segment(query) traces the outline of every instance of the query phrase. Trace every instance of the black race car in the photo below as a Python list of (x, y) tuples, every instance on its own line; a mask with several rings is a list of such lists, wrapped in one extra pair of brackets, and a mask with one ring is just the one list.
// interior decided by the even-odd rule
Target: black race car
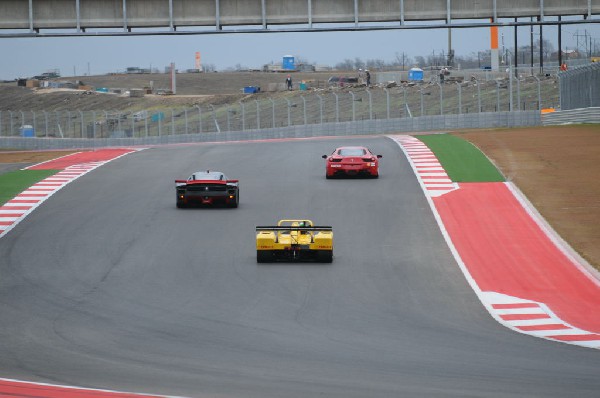
[(186, 180), (175, 180), (176, 190), (176, 206), (180, 208), (195, 205), (209, 205), (222, 204), (228, 207), (237, 208), (239, 203), (239, 180), (231, 180), (221, 172), (207, 170), (202, 172), (197, 172), (193, 174)]

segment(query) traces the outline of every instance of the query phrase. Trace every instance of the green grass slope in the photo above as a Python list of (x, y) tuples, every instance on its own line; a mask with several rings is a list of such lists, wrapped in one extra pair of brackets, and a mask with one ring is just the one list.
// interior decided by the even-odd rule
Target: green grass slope
[(36, 183), (58, 172), (60, 170), (19, 170), (0, 175), (0, 205), (4, 204), (8, 201), (12, 199), (17, 195)]
[(446, 171), (450, 179), (455, 182), (501, 182), (505, 181), (504, 177), (482, 152), (472, 144), (458, 137), (448, 134), (437, 134), (418, 136), (417, 138), (426, 144), (434, 153)]

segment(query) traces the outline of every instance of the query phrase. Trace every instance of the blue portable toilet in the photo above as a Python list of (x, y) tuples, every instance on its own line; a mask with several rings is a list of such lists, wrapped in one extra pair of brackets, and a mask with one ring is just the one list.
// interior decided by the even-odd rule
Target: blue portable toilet
[(295, 57), (291, 55), (287, 55), (283, 57), (282, 66), (282, 68), (286, 71), (295, 71)]
[(35, 132), (33, 126), (29, 125), (24, 125), (20, 127), (21, 135), (23, 137), (35, 137)]
[(260, 92), (260, 87), (254, 86), (245, 86), (243, 90), (243, 93), (248, 94), (254, 94)]
[(164, 113), (162, 112), (158, 112), (151, 115), (151, 120), (152, 122), (156, 122), (164, 120)]
[(408, 80), (411, 81), (423, 81), (423, 70), (419, 68), (415, 67), (414, 67), (409, 70), (408, 75)]

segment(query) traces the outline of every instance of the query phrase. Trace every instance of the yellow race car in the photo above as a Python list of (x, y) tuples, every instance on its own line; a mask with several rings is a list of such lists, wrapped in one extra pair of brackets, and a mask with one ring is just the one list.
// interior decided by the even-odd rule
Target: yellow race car
[(314, 261), (326, 263), (331, 263), (333, 259), (333, 232), (331, 226), (315, 226), (311, 220), (288, 219), (278, 221), (277, 226), (256, 226), (256, 240), (257, 262), (261, 263), (277, 261)]

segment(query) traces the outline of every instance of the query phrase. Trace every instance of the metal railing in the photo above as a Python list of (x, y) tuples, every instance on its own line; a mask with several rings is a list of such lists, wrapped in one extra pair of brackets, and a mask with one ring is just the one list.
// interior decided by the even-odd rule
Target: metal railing
[(249, 96), (236, 103), (216, 106), (211, 104), (195, 105), (191, 107), (118, 111), (105, 110), (87, 111), (75, 110), (63, 111), (40, 111), (16, 110), (0, 111), (0, 137), (30, 136), (64, 138), (126, 138), (153, 137), (255, 130), (296, 126), (373, 120), (497, 112), (538, 110), (549, 107), (557, 107), (559, 103), (558, 83), (555, 77), (528, 76), (524, 78), (508, 78), (488, 80), (473, 79), (463, 82), (432, 83), (386, 87), (331, 88), (277, 93), (267, 98), (262, 98), (260, 94)]
[(566, 110), (590, 107), (600, 107), (600, 63), (593, 63), (588, 65), (575, 68), (571, 70), (565, 71), (558, 74), (560, 87), (560, 106), (561, 110)]

